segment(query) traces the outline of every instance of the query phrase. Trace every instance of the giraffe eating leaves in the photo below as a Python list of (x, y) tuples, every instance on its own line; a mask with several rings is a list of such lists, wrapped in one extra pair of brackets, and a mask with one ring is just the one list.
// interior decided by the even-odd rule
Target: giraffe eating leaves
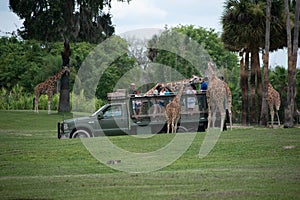
[(48, 98), (48, 114), (51, 114), (50, 106), (52, 97), (53, 95), (54, 86), (56, 82), (66, 71), (69, 72), (69, 68), (68, 67), (64, 67), (61, 71), (57, 72), (54, 76), (49, 77), (46, 81), (43, 82), (38, 84), (34, 89), (35, 98), (34, 103), (34, 112), (38, 113), (38, 102), (41, 94), (47, 94)]

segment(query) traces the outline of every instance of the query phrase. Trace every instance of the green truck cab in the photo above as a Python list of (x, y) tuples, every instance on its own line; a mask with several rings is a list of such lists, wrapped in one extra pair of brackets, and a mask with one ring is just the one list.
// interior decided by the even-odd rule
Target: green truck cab
[[(125, 135), (167, 133), (165, 113), (163, 105), (166, 105), (177, 95), (171, 94), (170, 95), (160, 96), (128, 97), (112, 99), (106, 104), (89, 116), (75, 118), (64, 120), (58, 124), (58, 138), (72, 138), (89, 137), (106, 136)], [(208, 118), (206, 97), (205, 93), (201, 93), (194, 95), (183, 94), (181, 97), (181, 114), (179, 122), (177, 132), (188, 132), (205, 131), (207, 124), (207, 116)], [(187, 107), (187, 98), (193, 96), (196, 100), (196, 104), (193, 113), (190, 113)], [(134, 112), (134, 106), (137, 101), (141, 102), (141, 108), (138, 116)], [(160, 107), (160, 112), (154, 113), (155, 102), (163, 102), (162, 105), (155, 105)]]

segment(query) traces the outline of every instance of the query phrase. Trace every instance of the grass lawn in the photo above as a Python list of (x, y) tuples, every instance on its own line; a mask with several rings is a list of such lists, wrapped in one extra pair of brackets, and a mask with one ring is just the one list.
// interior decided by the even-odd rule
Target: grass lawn
[[(158, 171), (147, 173), (128, 173), (116, 171), (95, 159), (84, 146), (80, 139), (58, 140), (56, 134), (56, 123), (62, 120), (63, 116), (56, 114), (49, 115), (42, 111), (38, 114), (34, 114), (33, 111), (0, 111), (0, 199), (141, 199), (145, 200), (150, 199), (251, 199), (300, 199), (300, 129), (268, 129), (262, 128), (236, 129), (222, 133), (216, 145), (207, 157), (199, 159), (199, 150), (206, 133), (198, 133), (191, 146), (180, 158), (170, 165)], [(169, 143), (173, 136), (172, 134), (161, 134), (148, 138), (136, 138), (128, 136), (113, 137), (109, 138), (113, 143), (129, 151), (144, 152), (159, 148)]]

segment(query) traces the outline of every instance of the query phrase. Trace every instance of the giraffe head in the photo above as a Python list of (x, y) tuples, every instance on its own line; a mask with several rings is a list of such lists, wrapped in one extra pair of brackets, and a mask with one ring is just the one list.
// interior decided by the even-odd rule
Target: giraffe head
[(272, 88), (274, 87), (270, 84), (272, 83), (268, 83), (268, 87), (271, 88)]
[(197, 75), (192, 75), (192, 77), (189, 82), (190, 83), (202, 83), (203, 82), (203, 78), (201, 77), (195, 76)]
[(58, 75), (59, 77), (58, 78), (63, 75), (65, 73), (70, 73), (70, 68), (68, 66), (64, 66), (62, 70), (59, 72), (58, 71)]
[(62, 70), (64, 72), (70, 72), (70, 70), (68, 66), (64, 66)]

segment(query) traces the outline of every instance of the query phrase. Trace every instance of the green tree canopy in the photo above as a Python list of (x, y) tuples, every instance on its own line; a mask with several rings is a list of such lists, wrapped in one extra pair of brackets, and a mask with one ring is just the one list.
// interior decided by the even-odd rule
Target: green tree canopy
[[(24, 39), (33, 39), (41, 41), (62, 41), (66, 38), (74, 42), (82, 42), (82, 41), (94, 43), (99, 43), (114, 33), (114, 27), (111, 21), (111, 15), (109, 11), (111, 4), (111, 0), (66, 0), (62, 1), (52, 0), (10, 0), (9, 4), (11, 10), (24, 20), (22, 29), (18, 30), (20, 36)], [(122, 2), (126, 1), (128, 2), (131, 0), (117, 0)], [(104, 9), (108, 10), (105, 13)]]
[[(32, 40), (19, 40), (14, 37), (6, 38), (8, 37), (1, 37), (0, 40), (0, 88), (5, 88), (10, 90), (17, 84), (23, 87), (25, 92), (33, 92), (34, 87), (39, 83), (44, 81), (61, 69), (62, 61), (60, 55), (61, 47), (63, 44), (62, 42), (50, 43), (46, 46), (40, 42)], [(70, 63), (72, 72), (71, 75), (71, 86), (75, 78), (75, 73), (79, 68), (81, 64), (90, 51), (94, 48), (95, 45), (83, 42), (81, 43), (76, 43), (72, 44), (73, 52)]]
[[(192, 74), (205, 75), (198, 72), (192, 64), (188, 62), (186, 58), (189, 60), (193, 60), (205, 70), (207, 66), (207, 62), (211, 60), (216, 63), (218, 67), (226, 69), (231, 69), (237, 66), (238, 62), (237, 55), (234, 54), (224, 49), (224, 46), (220, 38), (216, 32), (212, 29), (207, 30), (207, 29), (200, 27), (196, 27), (192, 25), (186, 26), (180, 25), (171, 29), (167, 29), (159, 35), (154, 36), (149, 42), (148, 47), (148, 58), (152, 61), (169, 66), (175, 69), (179, 72), (186, 77), (191, 77)], [(168, 52), (161, 49), (153, 48), (151, 47), (156, 43), (160, 43), (164, 46), (171, 46), (174, 50), (175, 53)], [(192, 41), (197, 43), (203, 49), (193, 49)], [(183, 36), (178, 38), (178, 33)], [(169, 44), (165, 44), (167, 40)], [(191, 53), (193, 55), (186, 55)], [(203, 59), (199, 58), (203, 56)]]
[[(245, 0), (227, 0), (224, 4), (224, 10), (221, 19), (223, 27), (222, 38), (226, 48), (234, 51), (238, 51), (244, 48), (248, 48), (257, 47), (264, 48), (265, 36), (266, 0), (257, 0), (253, 1)], [(271, 15), (270, 22), (271, 20), (270, 41), (270, 50), (273, 51), (287, 46), (286, 38), (287, 38), (286, 32), (284, 6), (284, 1), (280, 0), (272, 0), (271, 9)], [(291, 13), (294, 13), (296, 0), (292, 0), (291, 7), (290, 6)], [(294, 24), (292, 24), (292, 31), (294, 28)]]

